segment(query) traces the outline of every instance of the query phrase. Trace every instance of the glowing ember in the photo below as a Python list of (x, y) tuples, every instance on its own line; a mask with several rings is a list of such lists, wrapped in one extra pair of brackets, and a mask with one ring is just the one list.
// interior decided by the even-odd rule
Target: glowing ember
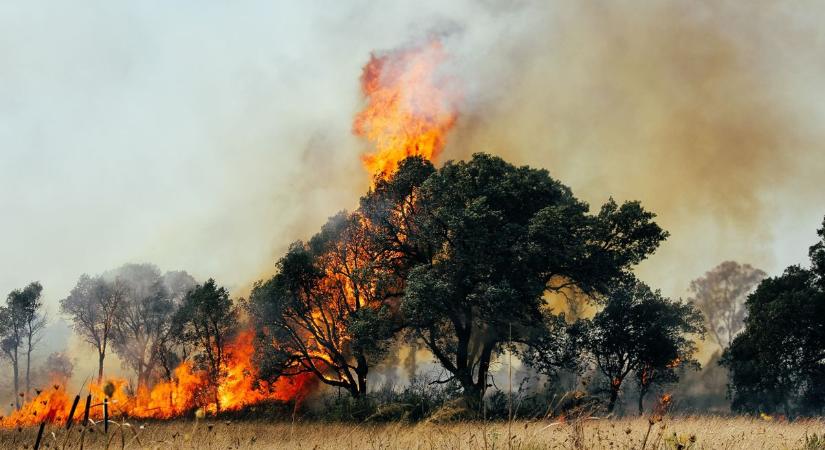
[(439, 41), (431, 41), (427, 45), (399, 50), (380, 56), (373, 55), (363, 70), (361, 88), (369, 104), (355, 117), (353, 128), (355, 134), (365, 138), (374, 144), (375, 152), (363, 156), (363, 162), (370, 173), (380, 176), (385, 176), (395, 170), (399, 162), (408, 156), (417, 155), (430, 160), (436, 158), (446, 143), (446, 135), (456, 122), (458, 95), (437, 71), (447, 57)]
[[(150, 389), (142, 389), (135, 395), (130, 395), (127, 381), (123, 379), (110, 379), (101, 385), (91, 384), (89, 391), (93, 397), (90, 418), (100, 420), (103, 415), (102, 404), (106, 396), (105, 392), (110, 389), (109, 403), (112, 417), (122, 415), (135, 418), (147, 418), (164, 419), (180, 416), (198, 407), (212, 413), (218, 411), (213, 396), (208, 394), (210, 387), (206, 374), (193, 368), (188, 360), (174, 370), (173, 380), (158, 383)], [(259, 380), (257, 370), (253, 364), (253, 331), (244, 331), (226, 348), (230, 358), (223, 368), (224, 375), (217, 388), (221, 411), (237, 410), (249, 405), (272, 400), (301, 402), (305, 396), (315, 385), (315, 380), (309, 373), (281, 379), (271, 385)], [(64, 386), (57, 384), (40, 393), (21, 408), (6, 417), (0, 418), (0, 427), (11, 427), (36, 425), (44, 421), (59, 423), (65, 423), (70, 412), (73, 396), (66, 392)], [(85, 397), (74, 413), (74, 420), (83, 420)]]

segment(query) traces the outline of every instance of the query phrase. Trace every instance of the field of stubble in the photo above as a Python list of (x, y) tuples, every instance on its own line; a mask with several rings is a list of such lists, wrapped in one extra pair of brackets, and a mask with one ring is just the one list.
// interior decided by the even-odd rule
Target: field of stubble
[[(549, 422), (515, 422), (510, 426), (505, 422), (494, 423), (472, 422), (441, 425), (423, 423), (415, 425), (387, 424), (267, 423), (263, 422), (185, 421), (112, 424), (108, 436), (94, 430), (81, 437), (82, 427), (74, 427), (68, 435), (61, 427), (46, 427), (40, 448), (80, 449), (336, 449), (590, 449), (825, 449), (825, 442), (815, 439), (825, 434), (825, 422), (818, 420), (782, 422), (706, 416), (702, 417), (672, 418), (650, 425), (647, 419), (589, 420), (571, 423)], [(31, 449), (36, 440), (37, 427), (0, 431), (0, 449)]]

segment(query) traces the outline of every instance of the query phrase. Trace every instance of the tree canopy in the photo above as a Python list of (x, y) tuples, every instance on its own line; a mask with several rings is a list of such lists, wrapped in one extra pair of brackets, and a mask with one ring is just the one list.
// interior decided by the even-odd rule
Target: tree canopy
[(543, 296), (547, 291), (575, 287), (586, 294), (596, 292), (654, 251), (667, 234), (653, 222), (654, 215), (646, 211), (635, 201), (619, 205), (611, 200), (591, 215), (588, 206), (574, 197), (569, 188), (550, 177), (547, 171), (511, 165), (499, 158), (477, 153), (469, 161), (449, 162), (429, 176), (404, 200), (413, 203), (419, 212), (412, 217), (411, 233), (416, 255), (425, 255), (424, 260), (413, 265), (407, 278), (400, 309), (406, 324), (426, 345), (444, 367), (462, 386), (467, 396), (478, 398), (486, 391), (491, 360), (505, 341), (524, 341), (534, 325), (542, 323)]
[(790, 266), (779, 276), (764, 279), (746, 301), (747, 314), (744, 331), (735, 338), (723, 357), (723, 362), (730, 370), (730, 392), (733, 410), (756, 412), (780, 412), (787, 415), (802, 414), (821, 414), (825, 405), (825, 263), (825, 220), (818, 233), (821, 240), (809, 249), (811, 267)]
[(101, 276), (93, 277), (83, 274), (69, 295), (60, 301), (61, 312), (71, 318), (74, 331), (88, 343), (95, 347), (98, 353), (98, 384), (103, 380), (104, 363), (107, 352), (110, 347), (116, 314), (126, 298), (128, 288), (124, 282), (118, 279), (108, 280)]
[(608, 412), (612, 411), (626, 378), (631, 374), (635, 375), (639, 390), (638, 407), (641, 415), (645, 396), (653, 385), (678, 381), (678, 369), (685, 366), (699, 367), (695, 358), (696, 346), (693, 341), (694, 336), (702, 337), (704, 331), (702, 315), (692, 304), (668, 299), (631, 276), (626, 276), (614, 281), (604, 293), (606, 304), (593, 318), (580, 321), (573, 328), (580, 347), (585, 350), (587, 357), (608, 380), (609, 399)]

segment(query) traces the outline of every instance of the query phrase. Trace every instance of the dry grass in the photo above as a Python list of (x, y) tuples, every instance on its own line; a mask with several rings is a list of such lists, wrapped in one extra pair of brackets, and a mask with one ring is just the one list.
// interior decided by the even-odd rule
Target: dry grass
[[(427, 424), (407, 425), (398, 423), (388, 424), (265, 423), (261, 422), (181, 421), (141, 424), (111, 425), (108, 441), (108, 449), (266, 449), (283, 448), (306, 449), (505, 449), (639, 449), (650, 426), (647, 449), (813, 449), (825, 447), (811, 446), (805, 447), (806, 437), (825, 432), (825, 422), (814, 420), (789, 423), (738, 418), (708, 417), (689, 417), (685, 418), (668, 418), (651, 426), (645, 418), (602, 420), (592, 419), (574, 423), (546, 421), (514, 423), (508, 447), (508, 424), (473, 422), (443, 425)], [(63, 428), (47, 427), (41, 448), (80, 448), (81, 427), (74, 427), (68, 438)], [(38, 428), (0, 431), (0, 449), (32, 448)], [(107, 437), (98, 431), (84, 436), (84, 448), (107, 448)]]

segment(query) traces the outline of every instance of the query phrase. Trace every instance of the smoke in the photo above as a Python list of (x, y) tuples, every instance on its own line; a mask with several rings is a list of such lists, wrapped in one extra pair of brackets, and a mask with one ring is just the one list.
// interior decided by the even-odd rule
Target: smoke
[(530, 7), (532, 22), (511, 39), (499, 39), (488, 48), (483, 61), (471, 61), (470, 76), (481, 78), (471, 110), (466, 111), (447, 154), (460, 159), (477, 150), (497, 153), (518, 162), (548, 168), (555, 177), (572, 186), (575, 192), (596, 206), (612, 195), (620, 200), (637, 199), (659, 215), (659, 222), (673, 234), (657, 254), (641, 267), (642, 277), (672, 295), (682, 294), (690, 279), (729, 256), (779, 271), (787, 264), (802, 259), (805, 246), (778, 248), (773, 242), (787, 233), (810, 234), (825, 209), (825, 200), (813, 177), (825, 169), (819, 122), (812, 119), (818, 107), (814, 83), (821, 87), (824, 79), (814, 75), (825, 47), (813, 21), (773, 3), (677, 2), (573, 2), (545, 9)]

